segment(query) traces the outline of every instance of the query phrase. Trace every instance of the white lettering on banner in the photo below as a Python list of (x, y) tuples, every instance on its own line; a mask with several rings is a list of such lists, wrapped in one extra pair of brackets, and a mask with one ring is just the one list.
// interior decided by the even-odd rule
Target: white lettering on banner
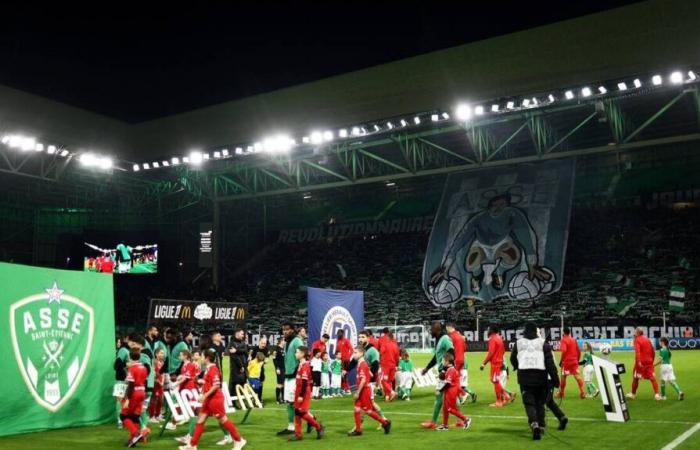
[(607, 420), (615, 422), (625, 422), (629, 420), (629, 415), (620, 378), (620, 374), (625, 372), (624, 365), (593, 355), (593, 364), (596, 375)]
[[(176, 421), (187, 421), (197, 416), (197, 410), (201, 405), (198, 401), (200, 395), (199, 391), (195, 389), (189, 390), (185, 389), (180, 391), (176, 390), (172, 390), (166, 391), (165, 397), (168, 408), (171, 412), (173, 417)], [(224, 398), (225, 409), (227, 414), (235, 413), (237, 401), (243, 410), (255, 407), (262, 408), (262, 405), (248, 384), (245, 388), (239, 389), (238, 396), (231, 396), (227, 385), (223, 384), (221, 388)]]
[(345, 224), (335, 224), (326, 226), (309, 228), (285, 230), (281, 230), (278, 237), (278, 243), (298, 243), (311, 242), (328, 238), (345, 237), (355, 235), (390, 234), (413, 232), (429, 231), (432, 227), (434, 215), (411, 218), (391, 219), (379, 221), (375, 221), (357, 222)]

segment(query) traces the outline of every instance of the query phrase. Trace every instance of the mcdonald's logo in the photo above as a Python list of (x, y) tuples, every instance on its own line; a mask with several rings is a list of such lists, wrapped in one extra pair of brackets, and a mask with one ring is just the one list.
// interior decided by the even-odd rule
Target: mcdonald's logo
[(245, 318), (245, 308), (239, 307), (235, 307), (235, 315), (234, 315), (236, 320), (244, 320)]
[(183, 306), (181, 310), (181, 318), (186, 319), (191, 318), (192, 316), (192, 310), (191, 306)]

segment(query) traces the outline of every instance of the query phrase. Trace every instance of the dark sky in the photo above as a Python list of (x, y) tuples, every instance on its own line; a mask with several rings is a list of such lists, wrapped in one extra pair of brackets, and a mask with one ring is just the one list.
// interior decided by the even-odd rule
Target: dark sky
[(339, 74), (435, 50), (596, 12), (635, 2), (614, 0), (560, 1), (556, 10), (545, 2), (524, 2), (519, 6), (510, 6), (508, 1), (465, 2), (443, 3), (436, 2), (279, 2), (230, 2), (220, 7), (188, 5), (180, 9), (177, 1), (145, 9), (136, 3), (96, 2), (93, 9), (69, 9), (65, 4), (51, 9), (4, 5), (0, 33), (0, 83), (131, 122), (137, 122)]

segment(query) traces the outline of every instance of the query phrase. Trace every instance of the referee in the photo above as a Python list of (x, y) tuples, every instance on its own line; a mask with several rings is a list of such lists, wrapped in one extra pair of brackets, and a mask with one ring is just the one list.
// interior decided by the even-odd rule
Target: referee
[(545, 407), (548, 396), (551, 391), (550, 386), (559, 387), (559, 378), (551, 347), (544, 339), (539, 336), (536, 326), (532, 323), (527, 323), (524, 328), (523, 337), (518, 340), (511, 353), (510, 359), (513, 367), (518, 373), (518, 382), (520, 386), (523, 403), (528, 417), (528, 421), (532, 432), (533, 440), (540, 440), (544, 430), (545, 422)]

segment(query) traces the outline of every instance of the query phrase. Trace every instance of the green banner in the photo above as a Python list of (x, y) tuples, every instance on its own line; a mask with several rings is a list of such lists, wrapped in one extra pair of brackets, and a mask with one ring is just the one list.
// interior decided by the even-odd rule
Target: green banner
[(0, 398), (4, 399), (0, 413), (0, 436), (50, 429), (101, 423), (115, 417), (115, 401), (111, 394), (114, 378), (112, 366), (115, 353), (112, 275), (59, 270), (0, 263), (0, 337), (0, 349), (5, 358), (0, 367)]

